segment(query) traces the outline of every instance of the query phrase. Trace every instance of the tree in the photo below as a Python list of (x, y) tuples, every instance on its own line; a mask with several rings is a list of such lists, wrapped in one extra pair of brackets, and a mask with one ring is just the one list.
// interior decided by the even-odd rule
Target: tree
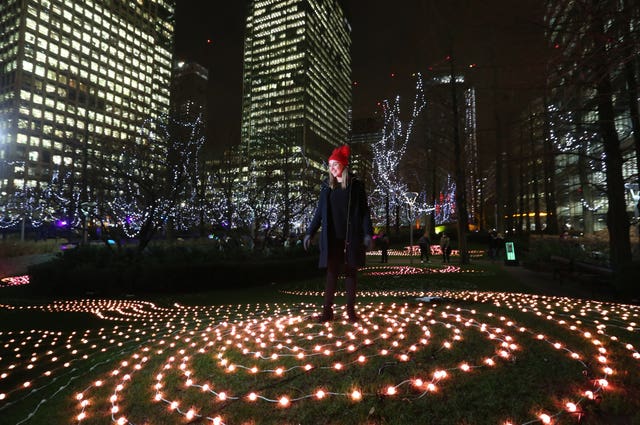
[(108, 161), (103, 165), (111, 167), (112, 175), (106, 191), (114, 195), (107, 203), (106, 214), (113, 217), (123, 236), (138, 239), (137, 249), (140, 253), (148, 244), (159, 229), (166, 225), (170, 219), (180, 216), (180, 208), (187, 204), (194, 189), (194, 175), (198, 169), (198, 156), (204, 142), (204, 134), (200, 116), (193, 122), (179, 121), (170, 117), (151, 118), (141, 126), (138, 137), (134, 140), (115, 148), (110, 154), (110, 158), (117, 158), (117, 161)]
[[(625, 97), (620, 89), (624, 86), (624, 67), (635, 55), (629, 56), (629, 45), (635, 39), (627, 33), (621, 35), (620, 28), (632, 28), (632, 19), (638, 18), (638, 5), (631, 12), (620, 3), (612, 0), (582, 0), (571, 2), (567, 1), (548, 9), (556, 13), (547, 20), (552, 24), (549, 30), (558, 53), (552, 66), (553, 72), (550, 82), (554, 89), (551, 95), (550, 103), (558, 104), (562, 108), (584, 109), (585, 115), (594, 113), (603, 158), (608, 205), (607, 222), (611, 263), (615, 269), (631, 260), (631, 249), (629, 235), (629, 218), (626, 212), (624, 178), (622, 170), (624, 163), (616, 121), (624, 112), (616, 100)], [(575, 93), (581, 93), (581, 103), (576, 103)], [(631, 50), (637, 53), (637, 46)]]
[(426, 105), (424, 94), (422, 78), (418, 73), (416, 85), (416, 92), (410, 121), (405, 129), (400, 116), (400, 96), (396, 97), (394, 103), (390, 104), (388, 100), (383, 101), (384, 119), (382, 137), (376, 142), (372, 144), (373, 161), (372, 176), (375, 188), (370, 197), (371, 209), (376, 217), (384, 216), (386, 220), (386, 232), (390, 232), (390, 208), (399, 208), (406, 204), (407, 185), (400, 172), (399, 167), (407, 148), (414, 127), (415, 121)]

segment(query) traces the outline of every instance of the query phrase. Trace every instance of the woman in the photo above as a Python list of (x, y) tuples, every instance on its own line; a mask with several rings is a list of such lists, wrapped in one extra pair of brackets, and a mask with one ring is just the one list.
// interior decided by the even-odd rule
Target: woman
[(344, 272), (347, 297), (347, 312), (349, 321), (353, 323), (359, 321), (355, 309), (355, 303), (357, 276), (357, 269), (365, 264), (366, 249), (371, 247), (373, 231), (366, 194), (362, 182), (349, 173), (348, 167), (350, 152), (349, 146), (344, 145), (335, 149), (329, 158), (329, 177), (322, 185), (318, 204), (304, 239), (304, 248), (308, 249), (312, 238), (321, 226), (319, 268), (327, 268), (324, 298), (323, 311), (318, 319), (320, 323), (333, 320), (333, 305), (339, 272)]

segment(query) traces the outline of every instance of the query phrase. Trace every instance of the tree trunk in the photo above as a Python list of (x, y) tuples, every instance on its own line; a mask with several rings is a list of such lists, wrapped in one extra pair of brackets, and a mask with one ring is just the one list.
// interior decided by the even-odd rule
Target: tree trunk
[(536, 152), (534, 126), (534, 115), (531, 115), (530, 120), (530, 147), (531, 177), (532, 185), (531, 190), (533, 199), (534, 219), (535, 233), (542, 233), (541, 211), (540, 206), (540, 200), (538, 184), (538, 156)]
[(555, 185), (555, 172), (556, 168), (554, 152), (550, 134), (550, 126), (547, 100), (545, 97), (544, 106), (543, 153), (544, 184), (547, 221), (547, 233), (552, 234), (559, 234), (559, 225), (557, 215), (557, 209)]
[(450, 64), (450, 69), (451, 73), (450, 77), (453, 117), (453, 137), (455, 165), (456, 194), (455, 198), (456, 202), (458, 235), (458, 247), (460, 254), (460, 264), (469, 264), (469, 255), (467, 243), (468, 217), (466, 198), (466, 188), (463, 165), (464, 156), (460, 138), (457, 94), (453, 55), (451, 55)]
[[(613, 89), (610, 79), (609, 67), (607, 61), (607, 48), (602, 40), (597, 45), (595, 69), (597, 70), (596, 97), (598, 116), (598, 121), (605, 154), (607, 194), (609, 209), (607, 215), (607, 224), (609, 231), (610, 260), (613, 268), (618, 270), (621, 265), (631, 262), (631, 249), (629, 233), (629, 218), (626, 211), (624, 180), (622, 171), (623, 159), (618, 136), (615, 126), (615, 114), (613, 104)], [(593, 34), (604, 34), (604, 25), (596, 7), (593, 19)]]
[[(578, 173), (580, 185), (580, 194), (582, 198), (583, 231), (585, 235), (591, 235), (594, 233), (593, 208), (593, 189), (588, 178), (589, 169), (588, 160), (588, 141), (582, 138), (578, 154)], [(577, 110), (575, 126), (577, 135), (583, 134), (583, 114)]]

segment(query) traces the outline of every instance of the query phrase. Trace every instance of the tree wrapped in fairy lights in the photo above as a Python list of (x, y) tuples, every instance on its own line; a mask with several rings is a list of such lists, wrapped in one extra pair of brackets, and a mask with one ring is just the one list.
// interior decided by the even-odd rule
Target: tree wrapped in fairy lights
[(139, 130), (139, 135), (134, 142), (121, 147), (120, 152), (114, 152), (118, 160), (110, 163), (113, 173), (107, 192), (116, 193), (104, 206), (103, 215), (113, 217), (110, 226), (103, 225), (102, 230), (117, 241), (122, 237), (138, 239), (138, 251), (143, 250), (160, 228), (188, 225), (194, 222), (193, 210), (188, 208), (198, 190), (199, 172), (199, 155), (205, 139), (201, 117), (197, 117), (193, 122), (180, 121), (171, 117), (165, 117), (158, 119), (148, 119)]
[(408, 188), (399, 171), (399, 166), (406, 152), (416, 120), (426, 105), (422, 77), (417, 73), (416, 90), (410, 121), (405, 125), (402, 121), (400, 115), (400, 96), (396, 97), (392, 104), (386, 99), (382, 104), (384, 120), (381, 139), (371, 145), (373, 156), (372, 178), (375, 188), (370, 197), (371, 209), (374, 217), (380, 218), (384, 216), (388, 232), (390, 227), (391, 210), (395, 210), (398, 218), (400, 209), (407, 204), (406, 195)]
[(302, 227), (310, 218), (315, 200), (315, 194), (305, 189), (315, 180), (303, 150), (294, 143), (295, 135), (286, 130), (278, 130), (268, 134), (259, 135), (263, 143), (258, 156), (249, 154), (244, 155), (243, 171), (240, 176), (241, 181), (235, 181), (232, 197), (231, 225), (247, 233), (251, 238), (255, 248), (261, 249), (270, 238), (277, 237), (287, 238), (292, 233), (297, 234), (302, 231)]
[(456, 183), (452, 180), (451, 176), (447, 176), (447, 184), (443, 191), (441, 191), (434, 205), (434, 216), (436, 225), (440, 225), (457, 221), (456, 204)]
[[(564, 165), (556, 178), (563, 178), (563, 185), (559, 189), (557, 194), (559, 202), (566, 205), (579, 203), (582, 213), (583, 230), (586, 235), (594, 232), (595, 215), (600, 214), (603, 218), (608, 206), (606, 182), (607, 168), (602, 143), (595, 124), (587, 122), (582, 111), (561, 111), (553, 105), (548, 105), (547, 109), (548, 123), (548, 137), (556, 155)], [(566, 220), (570, 223), (572, 218), (567, 215)]]

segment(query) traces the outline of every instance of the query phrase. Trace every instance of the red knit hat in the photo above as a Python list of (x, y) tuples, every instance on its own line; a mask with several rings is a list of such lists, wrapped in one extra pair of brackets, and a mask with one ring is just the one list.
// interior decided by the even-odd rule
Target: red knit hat
[(340, 163), (345, 167), (349, 164), (350, 148), (347, 144), (334, 149), (328, 161), (336, 161)]

